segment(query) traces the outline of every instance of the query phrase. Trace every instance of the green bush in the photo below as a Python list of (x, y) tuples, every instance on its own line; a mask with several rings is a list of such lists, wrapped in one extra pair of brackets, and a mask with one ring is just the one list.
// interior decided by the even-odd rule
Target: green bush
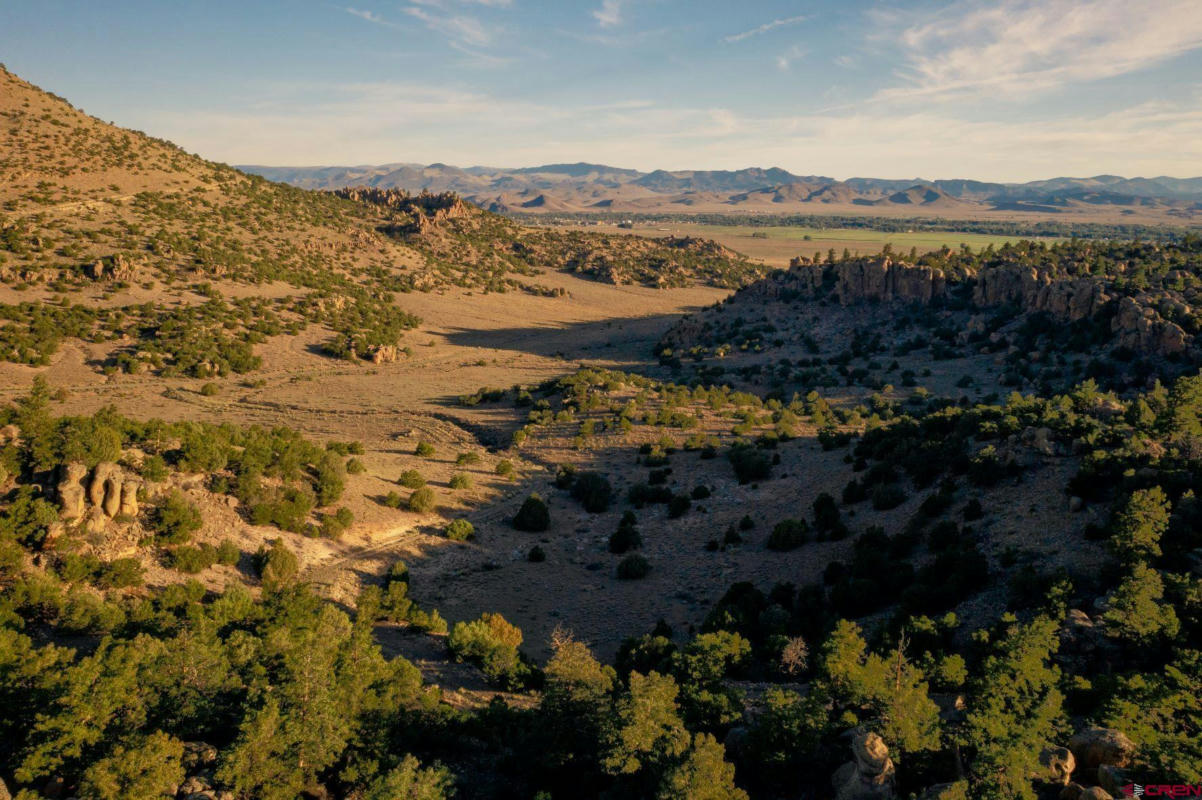
[(711, 495), (710, 489), (704, 485), (696, 485), (691, 493), (692, 500), (701, 500), (709, 498)]
[(97, 583), (104, 588), (116, 589), (140, 586), (144, 584), (144, 572), (141, 562), (135, 558), (119, 558), (101, 565), (97, 579)]
[(460, 490), (472, 488), (472, 480), (470, 476), (464, 473), (457, 473), (449, 480), (449, 488), (453, 490)]
[(626, 580), (636, 580), (644, 578), (650, 571), (651, 567), (647, 559), (641, 555), (636, 553), (631, 553), (622, 559), (617, 566), (616, 571), (616, 575), (619, 579)]
[(771, 461), (763, 452), (751, 445), (738, 445), (731, 448), (728, 455), (738, 481), (743, 484), (767, 479), (771, 473)]
[(538, 545), (534, 545), (529, 551), (527, 555), (527, 560), (532, 563), (543, 563), (546, 559), (546, 554), (542, 547)]
[(403, 498), (397, 491), (391, 491), (381, 499), (383, 505), (391, 508), (398, 509), (405, 503)]
[(170, 565), (177, 570), (190, 574), (197, 574), (212, 566), (217, 561), (217, 550), (212, 545), (205, 543), (197, 547), (190, 545), (179, 545), (170, 552)]
[(203, 385), (200, 390), (200, 394), (207, 397), (215, 396), (220, 393), (220, 387), (217, 383), (209, 382)]
[(433, 490), (428, 487), (422, 487), (413, 491), (410, 496), (407, 505), (407, 509), (412, 512), (421, 513), (425, 513), (431, 511), (435, 508), (437, 502), (437, 498)]
[(678, 518), (684, 515), (691, 508), (691, 501), (689, 495), (680, 494), (672, 497), (668, 504), (667, 513), (668, 518)]
[(548, 507), (538, 494), (531, 494), (523, 503), (513, 520), (514, 527), (519, 530), (531, 532), (541, 532), (547, 530), (550, 524), (550, 516)]
[(809, 540), (809, 525), (805, 520), (787, 519), (775, 525), (766, 542), (766, 547), (771, 550), (778, 551), (787, 551), (795, 549)]
[(345, 467), (346, 474), (361, 474), (365, 472), (366, 468), (362, 461), (356, 458), (351, 458), (347, 460)]
[(183, 544), (189, 541), (192, 535), (202, 527), (202, 517), (198, 508), (187, 500), (179, 490), (173, 490), (160, 501), (151, 514), (151, 524), (158, 538), (166, 544)]
[(411, 489), (418, 489), (426, 486), (426, 479), (416, 470), (407, 470), (400, 475), (399, 483), (404, 487)]
[(292, 582), (299, 573), (299, 559), (287, 546), (281, 538), (273, 540), (270, 547), (260, 546), (253, 558), (252, 564), (267, 591), (277, 591)]
[(504, 477), (512, 476), (515, 472), (515, 468), (511, 460), (505, 459), (498, 462), (494, 470), (496, 475)]
[(608, 509), (613, 493), (612, 487), (606, 477), (596, 472), (586, 472), (578, 474), (571, 486), (571, 491), (574, 498), (578, 500), (589, 513), (601, 513)]
[(444, 530), (444, 536), (449, 539), (455, 541), (465, 541), (474, 538), (475, 532), (473, 524), (468, 519), (458, 518), (450, 522)]
[(455, 462), (457, 466), (468, 466), (478, 464), (480, 461), (480, 456), (474, 452), (465, 452), (457, 455)]
[(507, 688), (520, 688), (529, 674), (529, 669), (522, 660), (518, 651), (523, 639), (520, 629), (506, 621), (500, 614), (484, 613), (478, 620), (458, 623), (453, 627), (448, 638), (448, 648), (456, 660), (476, 663), (489, 681)]
[(241, 552), (237, 544), (231, 540), (226, 539), (221, 542), (217, 548), (217, 563), (228, 566), (233, 566), (237, 564), (241, 557)]
[(142, 462), (139, 471), (141, 476), (146, 480), (150, 482), (160, 482), (164, 480), (168, 477), (169, 473), (166, 463), (162, 457), (156, 454), (147, 456)]
[(324, 515), (321, 520), (320, 533), (324, 538), (338, 539), (354, 521), (354, 514), (347, 507), (339, 507), (334, 513)]
[(884, 484), (877, 487), (871, 492), (872, 507), (877, 510), (890, 510), (904, 503), (907, 498), (906, 491), (896, 484)]
[(616, 531), (610, 537), (608, 547), (610, 552), (616, 554), (622, 554), (642, 546), (642, 539), (637, 527), (637, 520), (632, 512), (627, 511), (623, 516)]
[(429, 458), (435, 455), (435, 449), (433, 445), (423, 440), (417, 444), (414, 452), (416, 456), (424, 458)]

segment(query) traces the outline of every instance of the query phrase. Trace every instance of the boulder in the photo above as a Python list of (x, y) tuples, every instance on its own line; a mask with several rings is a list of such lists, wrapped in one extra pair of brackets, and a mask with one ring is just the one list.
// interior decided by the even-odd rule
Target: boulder
[(1094, 727), (1083, 730), (1071, 738), (1069, 745), (1079, 767), (1083, 769), (1092, 769), (1105, 765), (1123, 767), (1130, 765), (1135, 749), (1134, 743), (1122, 732), (1109, 728)]
[(9, 791), (4, 781), (0, 778), (0, 800), (12, 800), (12, 796)]
[(119, 470), (109, 474), (104, 483), (103, 511), (110, 518), (116, 517), (120, 513), (122, 498), (122, 486), (125, 478)]
[(91, 506), (98, 508), (103, 507), (105, 496), (105, 484), (111, 476), (120, 472), (119, 466), (111, 462), (102, 462), (95, 467), (88, 490), (88, 499)]
[(1039, 757), (1039, 762), (1042, 769), (1038, 776), (1043, 782), (1068, 785), (1076, 763), (1073, 754), (1068, 748), (1060, 747), (1049, 747), (1042, 750)]
[(836, 771), (832, 778), (836, 800), (892, 800), (896, 793), (895, 787), (896, 771), (886, 744), (879, 735), (870, 732), (857, 734), (853, 741), (853, 752), (854, 760), (845, 764)]
[(138, 493), (141, 487), (141, 481), (135, 478), (130, 478), (123, 482), (121, 488), (119, 511), (120, 515), (132, 518), (137, 516), (139, 512), (138, 497)]
[(1119, 797), (1122, 793), (1122, 787), (1131, 783), (1124, 769), (1110, 765), (1102, 765), (1097, 768), (1097, 784), (1111, 795)]
[(86, 495), (82, 482), (87, 473), (85, 465), (78, 462), (70, 462), (64, 469), (63, 478), (57, 486), (57, 491), (60, 503), (61, 515), (65, 520), (72, 521), (80, 519), (84, 515)]
[(1070, 783), (1061, 792), (1059, 796), (1061, 800), (1113, 800), (1112, 796), (1099, 786), (1085, 787), (1076, 783)]

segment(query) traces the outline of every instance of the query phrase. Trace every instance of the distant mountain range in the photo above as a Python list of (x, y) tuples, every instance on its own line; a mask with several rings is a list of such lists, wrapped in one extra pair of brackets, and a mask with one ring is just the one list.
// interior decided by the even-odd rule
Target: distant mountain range
[(1077, 178), (1062, 177), (1024, 183), (996, 183), (962, 179), (951, 180), (854, 178), (843, 181), (818, 175), (800, 176), (779, 168), (751, 168), (729, 171), (700, 170), (643, 172), (591, 163), (557, 164), (515, 169), (398, 163), (374, 166), (332, 167), (272, 167), (245, 165), (239, 168), (278, 181), (316, 190), (360, 186), (455, 192), (477, 205), (499, 212), (680, 211), (857, 211), (973, 212), (980, 211), (1055, 213), (1108, 209), (1123, 214), (1159, 212), (1180, 218), (1202, 217), (1202, 178), (1127, 178), (1111, 175)]

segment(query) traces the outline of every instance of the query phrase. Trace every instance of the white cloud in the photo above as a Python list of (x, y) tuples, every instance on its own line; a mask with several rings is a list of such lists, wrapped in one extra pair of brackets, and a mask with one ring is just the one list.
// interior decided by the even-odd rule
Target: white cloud
[(782, 71), (788, 71), (791, 67), (793, 63), (803, 58), (806, 54), (806, 50), (799, 45), (795, 45), (776, 57), (775, 61), (778, 69)]
[(907, 12), (875, 12), (880, 38), (898, 42), (905, 51), (905, 66), (897, 72), (904, 84), (882, 91), (879, 97), (1020, 97), (1073, 84), (1121, 75), (1143, 69), (1202, 46), (1202, 5), (1195, 0), (1150, 0), (1138, 3), (1121, 0), (976, 0), (951, 6), (922, 20)]
[(804, 21), (807, 17), (802, 15), (786, 18), (776, 19), (753, 28), (731, 35), (724, 37), (723, 41), (730, 43), (741, 41), (756, 36), (763, 34), (778, 28), (793, 25)]
[(378, 14), (369, 10), (363, 10), (352, 7), (345, 7), (344, 9), (347, 13), (369, 22), (382, 26), (396, 28), (401, 27), (385, 19)]
[(495, 32), (478, 19), (469, 15), (432, 13), (418, 6), (410, 6), (404, 9), (405, 13), (425, 23), (428, 28), (445, 36), (451, 43), (471, 47), (482, 47), (490, 44), (494, 41)]
[(602, 0), (601, 6), (592, 11), (592, 15), (601, 27), (614, 27), (618, 25), (622, 22), (622, 10), (623, 0)]

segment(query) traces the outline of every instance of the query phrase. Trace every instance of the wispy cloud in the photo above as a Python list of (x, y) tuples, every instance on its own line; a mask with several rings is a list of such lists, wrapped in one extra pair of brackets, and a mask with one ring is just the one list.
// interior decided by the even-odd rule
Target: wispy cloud
[(734, 34), (723, 37), (723, 41), (733, 43), (767, 33), (772, 30), (796, 24), (801, 22), (808, 18), (804, 14), (787, 18), (776, 19), (753, 28)]
[(806, 50), (800, 45), (794, 45), (787, 50), (776, 57), (775, 62), (778, 69), (782, 71), (788, 71), (791, 67), (793, 63), (803, 58), (806, 54)]
[(462, 14), (433, 13), (417, 6), (410, 6), (404, 9), (405, 13), (425, 23), (429, 29), (445, 36), (451, 43), (475, 47), (487, 46), (493, 42), (495, 32), (476, 17)]
[(622, 23), (622, 14), (623, 0), (602, 0), (602, 5), (592, 11), (592, 15), (601, 27), (614, 27)]
[(344, 9), (347, 13), (374, 24), (392, 28), (401, 28), (396, 23), (386, 20), (378, 14), (369, 10), (364, 10), (351, 7), (345, 7)]
[(905, 52), (904, 65), (897, 73), (903, 84), (883, 91), (881, 97), (1000, 96), (1024, 96), (1082, 82), (1107, 78), (1145, 69), (1202, 46), (1202, 5), (1195, 0), (1162, 0), (1137, 4), (1123, 0), (975, 0), (946, 8), (932, 17), (918, 18), (906, 11), (875, 12), (883, 36), (899, 43)]

